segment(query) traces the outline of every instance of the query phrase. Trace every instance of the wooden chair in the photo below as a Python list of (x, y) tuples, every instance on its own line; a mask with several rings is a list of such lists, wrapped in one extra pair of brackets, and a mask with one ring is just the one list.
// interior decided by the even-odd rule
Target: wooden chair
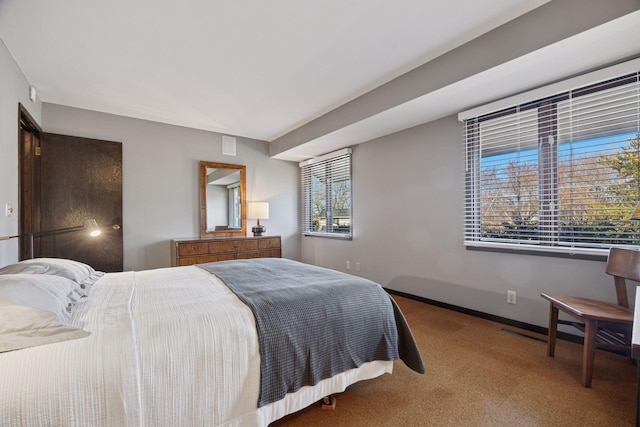
[[(578, 297), (555, 295), (542, 293), (541, 296), (550, 302), (548, 342), (547, 352), (549, 357), (554, 356), (558, 323), (571, 325), (584, 332), (584, 338), (581, 382), (584, 387), (591, 387), (592, 376), (595, 352), (595, 348), (614, 350), (630, 354), (633, 319), (633, 311), (629, 309), (629, 304), (625, 279), (640, 282), (640, 251), (617, 248), (611, 248), (606, 267), (606, 273), (613, 276), (617, 297), (618, 304)], [(567, 321), (558, 319), (560, 310), (580, 321)]]

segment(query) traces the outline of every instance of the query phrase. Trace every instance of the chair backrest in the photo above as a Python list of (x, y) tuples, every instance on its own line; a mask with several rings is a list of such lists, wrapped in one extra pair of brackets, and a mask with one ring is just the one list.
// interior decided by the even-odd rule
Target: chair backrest
[(606, 273), (613, 276), (616, 288), (618, 304), (629, 308), (629, 303), (625, 279), (640, 282), (640, 251), (618, 248), (611, 248), (609, 254), (606, 269)]

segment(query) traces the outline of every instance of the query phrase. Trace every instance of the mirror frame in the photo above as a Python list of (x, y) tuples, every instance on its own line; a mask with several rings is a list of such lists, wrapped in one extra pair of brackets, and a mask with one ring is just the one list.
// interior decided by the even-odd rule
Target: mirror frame
[[(246, 236), (246, 166), (242, 165), (203, 161), (200, 161), (200, 172), (199, 176), (200, 196), (200, 238), (213, 237), (242, 237)], [(206, 189), (207, 183), (207, 168), (240, 170), (241, 214), (241, 229), (235, 230), (207, 231), (207, 226), (206, 222), (207, 218)]]

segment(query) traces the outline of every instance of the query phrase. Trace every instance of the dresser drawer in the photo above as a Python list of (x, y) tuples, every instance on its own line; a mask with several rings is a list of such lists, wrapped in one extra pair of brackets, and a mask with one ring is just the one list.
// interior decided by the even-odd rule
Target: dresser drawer
[(237, 253), (236, 258), (237, 259), (245, 259), (260, 258), (261, 256), (261, 251), (247, 251), (245, 252), (241, 252)]
[(172, 265), (177, 266), (182, 266), (237, 259), (245, 259), (265, 257), (281, 257), (281, 240), (279, 236), (267, 237), (226, 238), (206, 239), (198, 239), (172, 240)]
[(247, 241), (245, 240), (230, 240), (228, 241), (217, 241), (209, 243), (209, 247), (208, 251), (209, 253), (232, 252), (252, 250), (258, 250), (258, 242), (254, 240)]
[(274, 249), (264, 250), (260, 251), (260, 257), (265, 257), (263, 258), (269, 257), (280, 258), (281, 256), (281, 252), (280, 248), (276, 248), (278, 249)]
[(242, 240), (240, 241), (236, 241), (236, 250), (240, 252), (243, 251), (251, 251), (258, 250), (259, 245), (257, 240)]
[(259, 249), (263, 249), (280, 248), (280, 238), (269, 238), (265, 239), (260, 239), (258, 242), (258, 247)]
[(178, 254), (181, 256), (191, 256), (196, 255), (205, 254), (209, 253), (209, 243), (197, 243), (182, 243), (178, 245)]
[(225, 254), (211, 255), (207, 255), (191, 257), (182, 257), (178, 259), (178, 266), (184, 266), (196, 264), (202, 264), (210, 262), (215, 262), (235, 259), (233, 253), (227, 253)]

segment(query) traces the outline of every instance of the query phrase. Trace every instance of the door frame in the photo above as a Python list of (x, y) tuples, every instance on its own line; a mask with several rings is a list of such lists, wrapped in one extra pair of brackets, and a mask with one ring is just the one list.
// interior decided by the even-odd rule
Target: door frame
[[(22, 235), (39, 231), (40, 227), (40, 159), (39, 154), (42, 129), (23, 104), (19, 103), (18, 110), (18, 234)], [(19, 242), (19, 260), (31, 258), (31, 240), (27, 237), (20, 237)], [(40, 254), (38, 244), (34, 242), (34, 248), (33, 252), (36, 257)]]

